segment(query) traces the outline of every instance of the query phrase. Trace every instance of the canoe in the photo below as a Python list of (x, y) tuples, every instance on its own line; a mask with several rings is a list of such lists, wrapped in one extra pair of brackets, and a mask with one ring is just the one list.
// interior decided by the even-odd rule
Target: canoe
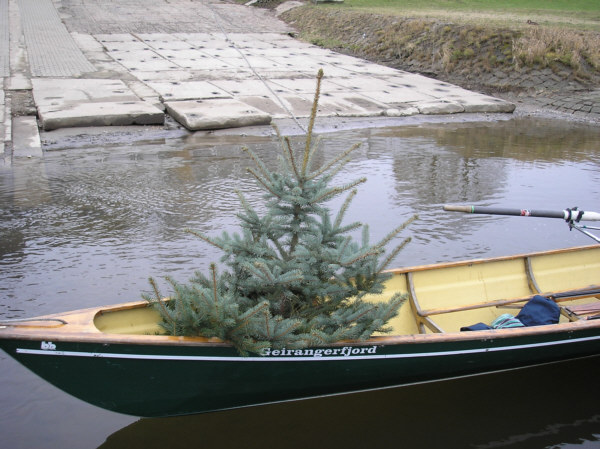
[[(596, 355), (600, 353), (600, 288), (600, 245), (596, 245), (511, 256), (414, 267), (393, 270), (384, 293), (370, 300), (384, 300), (399, 290), (410, 297), (392, 323), (392, 334), (377, 335), (366, 341), (346, 341), (331, 345), (298, 350), (282, 349), (244, 357), (228, 343), (213, 339), (161, 335), (158, 314), (143, 301), (56, 314), (24, 320), (0, 323), (0, 348), (41, 377), (73, 396), (106, 409), (137, 416), (152, 417), (199, 413), (262, 404), (385, 388), (513, 369)], [(476, 323), (490, 323), (505, 313), (516, 315), (537, 293), (549, 299), (561, 311), (557, 324), (465, 331), (460, 329)]]

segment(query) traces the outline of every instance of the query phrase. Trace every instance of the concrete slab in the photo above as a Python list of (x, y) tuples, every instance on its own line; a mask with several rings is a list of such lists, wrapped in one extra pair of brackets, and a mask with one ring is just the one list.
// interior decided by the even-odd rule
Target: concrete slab
[(156, 50), (187, 50), (194, 49), (194, 46), (182, 40), (176, 38), (172, 35), (168, 34), (160, 34), (137, 34), (136, 36), (148, 45)]
[(222, 34), (202, 33), (176, 33), (171, 35), (178, 39), (188, 43), (196, 48), (204, 49), (207, 48), (225, 48), (230, 46), (230, 44), (226, 42)]
[(307, 52), (301, 50), (284, 48), (280, 47), (273, 46), (269, 48), (249, 49), (245, 49), (245, 52), (252, 55), (265, 57), (270, 58), (277, 57), (281, 57), (285, 58), (290, 57), (306, 57), (311, 55)]
[(266, 125), (270, 124), (272, 117), (268, 114), (240, 101), (228, 99), (211, 99), (209, 100), (204, 100), (173, 102), (167, 102), (166, 105), (167, 110), (177, 121), (190, 130), (204, 130)]
[(39, 116), (45, 131), (65, 127), (122, 125), (137, 124), (143, 125), (164, 123), (164, 112), (149, 103), (142, 101), (122, 81), (116, 80), (81, 79), (47, 79), (33, 79), (33, 93)]
[[(287, 91), (305, 94), (314, 94), (317, 84), (315, 77), (311, 76), (310, 78), (296, 78), (274, 79), (272, 84), (284, 87)], [(335, 79), (330, 77), (324, 77), (321, 84), (321, 92), (332, 94), (338, 92), (348, 92), (348, 88), (337, 83)]]
[(217, 58), (241, 58), (241, 53), (237, 49), (233, 47), (227, 46), (228, 47), (208, 48), (202, 48), (198, 51), (202, 51), (205, 54), (212, 57)]
[(13, 157), (39, 157), (43, 156), (37, 121), (35, 117), (29, 116), (21, 116), (12, 118), (13, 136), (13, 154), (12, 152)]
[(275, 101), (277, 100), (276, 95), (289, 94), (287, 95), (293, 94), (293, 91), (284, 86), (277, 80), (263, 82), (259, 80), (246, 79), (238, 81), (236, 80), (231, 80), (221, 79), (219, 80), (211, 81), (211, 84), (216, 86), (227, 92), (230, 96), (257, 96), (268, 97)]
[(282, 66), (276, 62), (270, 59), (257, 56), (253, 56), (243, 57), (238, 55), (237, 57), (228, 57), (220, 59), (232, 67), (241, 68), (245, 68), (252, 67), (256, 69), (267, 69), (271, 70), (276, 69)]
[(135, 37), (129, 33), (112, 33), (110, 34), (96, 34), (92, 35), (102, 44), (116, 42), (136, 42), (140, 40)]
[(182, 70), (172, 70), (164, 72), (148, 71), (136, 71), (135, 75), (137, 79), (141, 81), (146, 83), (154, 81), (155, 82), (173, 82), (193, 80), (195, 74), (191, 71), (180, 69)]
[(109, 52), (128, 51), (152, 51), (153, 48), (145, 42), (141, 41), (136, 38), (132, 36), (131, 40), (121, 41), (107, 41), (102, 44)]
[(467, 96), (451, 95), (444, 99), (457, 102), (462, 105), (464, 109), (464, 112), (473, 113), (512, 113), (515, 109), (515, 104), (496, 98), (480, 94), (472, 94)]
[[(303, 78), (315, 80), (319, 69), (323, 70), (326, 78), (336, 79), (337, 78), (346, 78), (349, 76), (350, 72), (342, 68), (331, 65), (323, 64), (311, 65), (310, 62), (305, 60), (306, 64), (302, 64), (299, 60), (300, 65), (296, 65), (292, 67), (286, 67), (286, 70), (291, 74), (287, 77), (294, 78)], [(272, 72), (274, 73), (273, 77), (277, 77), (279, 78), (283, 77), (280, 70), (279, 72)], [(258, 70), (259, 73), (264, 74), (262, 73), (268, 74), (268, 71)]]
[(376, 91), (386, 91), (388, 92), (395, 89), (409, 90), (416, 90), (412, 87), (404, 84), (402, 74), (395, 74), (398, 75), (393, 77), (353, 76), (339, 77), (331, 78), (331, 82), (347, 90), (354, 91), (367, 91), (371, 92)]
[(381, 90), (360, 90), (359, 93), (365, 97), (375, 101), (377, 101), (391, 105), (402, 103), (419, 102), (428, 102), (436, 99), (436, 98), (414, 89), (402, 88), (397, 89)]
[(167, 59), (163, 58), (152, 50), (146, 50), (118, 51), (112, 51), (108, 53), (114, 60), (126, 68), (131, 71), (159, 71), (180, 70), (183, 68)]
[(164, 58), (171, 60), (177, 59), (184, 60), (193, 60), (206, 59), (211, 58), (211, 55), (201, 50), (193, 48), (186, 49), (154, 49), (153, 51), (157, 54)]
[[(325, 116), (356, 117), (369, 117), (382, 115), (389, 107), (383, 104), (371, 101), (356, 95), (341, 92), (331, 93), (326, 92), (320, 95), (319, 105), (320, 109), (319, 111), (320, 115)], [(310, 97), (306, 99), (311, 100)]]
[(425, 115), (436, 114), (451, 114), (465, 112), (465, 110), (463, 106), (457, 102), (445, 100), (435, 100), (421, 103), (415, 105), (418, 109), (420, 113)]
[[(305, 56), (285, 56), (287, 57), (274, 56), (264, 57), (281, 67), (291, 71), (292, 73), (301, 68), (302, 71), (308, 71), (313, 73), (316, 75), (319, 69), (323, 68), (325, 70), (326, 65), (322, 62)], [(327, 75), (331, 76), (335, 73), (339, 76), (349, 73), (342, 67), (332, 67), (327, 67)]]
[(274, 44), (265, 40), (264, 41), (262, 37), (258, 37), (250, 33), (245, 33), (243, 34), (230, 34), (229, 39), (237, 48), (244, 49), (266, 49), (273, 48)]
[(204, 55), (196, 59), (179, 58), (169, 59), (169, 61), (181, 68), (185, 70), (189, 70), (200, 71), (200, 70), (207, 71), (229, 69), (233, 67), (223, 60)]
[(87, 34), (79, 33), (71, 33), (71, 36), (78, 46), (84, 53), (91, 52), (104, 52), (105, 48), (102, 44), (91, 35)]
[(398, 106), (388, 109), (384, 111), (383, 115), (389, 117), (403, 117), (415, 115), (419, 114), (420, 112), (418, 108), (413, 106), (407, 105), (398, 105)]
[(246, 104), (266, 113), (275, 119), (282, 118), (290, 118), (289, 113), (284, 109), (279, 101), (274, 99), (267, 96), (245, 96), (243, 95), (238, 97), (238, 100)]
[[(300, 95), (282, 95), (281, 97), (285, 104), (288, 105), (288, 110), (291, 111), (294, 116), (298, 118), (309, 117), (311, 113), (312, 109), (313, 97), (304, 97)], [(323, 111), (323, 107), (317, 110), (320, 116)], [(290, 117), (289, 115), (286, 117)]]
[[(266, 124), (272, 118), (308, 117), (312, 107), (317, 71), (322, 68), (325, 72), (319, 109), (320, 116), (363, 116), (384, 115), (395, 117), (416, 114), (441, 114), (461, 112), (506, 112), (515, 106), (503, 101), (473, 93), (446, 83), (371, 63), (361, 59), (333, 52), (292, 38), (287, 27), (282, 28), (261, 16), (268, 25), (252, 21), (252, 33), (238, 32), (248, 28), (248, 16), (265, 12), (259, 9), (230, 5), (212, 4), (213, 11), (186, 0), (172, 0), (167, 8), (154, 9), (154, 16), (147, 20), (146, 9), (155, 7), (147, 3), (134, 8), (128, 3), (120, 6), (118, 17), (97, 5), (83, 11), (72, 6), (63, 6), (64, 19), (72, 31), (69, 40), (75, 43), (95, 69), (95, 73), (84, 75), (95, 79), (64, 78), (36, 79), (28, 86), (28, 79), (10, 78), (4, 85), (32, 90), (44, 129), (71, 126), (164, 123), (163, 108), (189, 129), (211, 129)], [(33, 11), (34, 0), (10, 0), (28, 6), (27, 15), (44, 26), (43, 16)], [(51, 0), (40, 0), (46, 8), (61, 5)], [(26, 69), (18, 72), (27, 73), (27, 58), (23, 57)], [(79, 14), (77, 21), (67, 14)], [(36, 57), (41, 57), (39, 51), (32, 49)], [(191, 9), (195, 15), (188, 21)], [(22, 21), (11, 20), (11, 26)], [(54, 23), (58, 29), (65, 26)]]
[(332, 83), (338, 85), (347, 91), (354, 92), (374, 101), (392, 105), (400, 103), (417, 102), (423, 101), (427, 102), (436, 98), (410, 86), (403, 85), (401, 75), (397, 78), (387, 77), (383, 78), (369, 77), (359, 77), (335, 78)]
[(215, 85), (205, 81), (189, 81), (185, 82), (151, 82), (147, 84), (159, 94), (163, 102), (197, 99), (232, 98), (229, 93), (219, 88)]
[(59, 109), (45, 108), (39, 108), (39, 115), (45, 131), (68, 127), (101, 126), (146, 125), (164, 124), (164, 113), (154, 106), (143, 101), (131, 101), (129, 102), (111, 102), (77, 103), (63, 106)]
[(367, 74), (371, 76), (377, 76), (393, 75), (396, 73), (395, 69), (384, 66), (373, 64), (356, 63), (358, 64), (345, 64), (339, 67), (354, 73), (363, 74)]
[(139, 100), (123, 82), (118, 80), (48, 78), (32, 78), (34, 100), (37, 106), (42, 107), (51, 106), (55, 107), (65, 104), (80, 102), (93, 102), (97, 101), (106, 102), (115, 101), (119, 102), (128, 101), (135, 101)]
[(162, 111), (164, 111), (164, 105), (162, 101), (156, 91), (151, 88), (147, 85), (139, 81), (128, 81), (127, 86), (131, 89), (133, 93), (143, 101), (153, 105)]

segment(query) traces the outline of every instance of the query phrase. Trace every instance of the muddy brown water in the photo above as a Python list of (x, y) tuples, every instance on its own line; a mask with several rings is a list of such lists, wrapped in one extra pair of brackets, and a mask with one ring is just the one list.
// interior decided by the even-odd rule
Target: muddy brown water
[[(243, 190), (254, 205), (260, 204), (261, 194), (246, 171), (251, 161), (239, 150), (244, 144), (252, 148), (269, 164), (276, 164), (278, 148), (273, 138), (245, 136), (186, 136), (130, 145), (118, 144), (48, 152), (43, 159), (16, 160), (12, 167), (0, 167), (0, 319), (10, 319), (138, 299), (148, 287), (147, 277), (169, 275), (185, 281), (195, 269), (205, 270), (210, 262), (218, 260), (219, 252), (182, 231), (188, 227), (212, 234), (239, 229), (234, 213), (238, 205), (235, 189)], [(0, 357), (0, 446), (14, 448), (295, 447), (362, 447), (381, 444), (412, 448), (600, 448), (600, 365), (598, 357), (570, 363), (387, 390), (177, 418), (143, 420), (98, 409), (71, 397), (45, 383), (2, 353)], [(367, 176), (346, 218), (369, 223), (373, 243), (415, 212), (421, 217), (403, 234), (413, 238), (392, 265), (401, 266), (504, 255), (594, 243), (559, 220), (489, 216), (469, 216), (441, 211), (444, 204), (450, 203), (562, 210), (571, 207), (600, 210), (600, 128), (542, 119), (521, 118), (499, 122), (429, 124), (337, 132), (323, 135), (323, 161), (360, 140), (362, 146), (335, 181), (343, 182)], [(335, 211), (341, 198), (330, 204)]]

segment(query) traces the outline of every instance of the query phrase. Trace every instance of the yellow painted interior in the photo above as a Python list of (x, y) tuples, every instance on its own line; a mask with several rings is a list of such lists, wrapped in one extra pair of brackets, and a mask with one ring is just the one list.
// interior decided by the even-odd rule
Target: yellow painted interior
[(463, 306), (475, 303), (520, 297), (530, 294), (523, 260), (518, 259), (476, 264), (422, 271), (414, 273), (414, 284), (420, 306), (424, 310)]
[(542, 291), (548, 291), (567, 290), (581, 288), (591, 285), (598, 285), (600, 281), (600, 245), (596, 248), (592, 248), (572, 253), (551, 254), (551, 255), (532, 257), (531, 262), (534, 273), (539, 286)]
[(128, 309), (111, 311), (104, 311), (98, 314), (94, 319), (94, 324), (99, 331), (106, 333), (136, 335), (148, 335), (165, 334), (164, 330), (159, 324), (161, 320), (160, 314), (151, 307), (140, 307)]
[[(413, 272), (414, 289), (418, 305), (422, 311), (433, 311), (486, 303), (493, 301), (529, 297), (533, 295), (528, 283), (525, 260), (521, 258), (493, 260), (461, 265), (437, 266), (418, 269)], [(535, 278), (543, 292), (566, 291), (600, 284), (600, 246), (577, 251), (533, 256), (531, 262)], [(99, 313), (93, 321), (99, 331), (106, 333), (149, 335), (165, 333), (159, 325), (161, 315), (150, 307), (143, 306), (131, 308), (108, 310)], [(513, 308), (491, 306), (468, 310), (433, 314), (428, 317), (445, 332), (458, 332), (461, 327), (481, 322), (489, 324), (496, 318), (506, 312), (516, 316), (520, 310)], [(406, 300), (399, 313), (388, 325), (393, 328), (392, 335), (407, 335), (420, 333), (410, 302)], [(386, 290), (380, 295), (370, 295), (364, 299), (370, 301), (385, 301), (397, 292), (409, 294), (408, 275), (400, 271), (386, 282)], [(564, 302), (560, 302), (562, 306), (600, 302), (599, 298), (592, 297)]]
[[(392, 335), (405, 335), (419, 333), (418, 328), (408, 300), (402, 306), (397, 316), (388, 322), (388, 326), (393, 329)], [(394, 276), (386, 282), (384, 292), (379, 295), (371, 295), (365, 296), (365, 301), (378, 302), (388, 301), (395, 293), (408, 294), (407, 274), (399, 274)], [(389, 335), (387, 334), (377, 334), (380, 335)]]

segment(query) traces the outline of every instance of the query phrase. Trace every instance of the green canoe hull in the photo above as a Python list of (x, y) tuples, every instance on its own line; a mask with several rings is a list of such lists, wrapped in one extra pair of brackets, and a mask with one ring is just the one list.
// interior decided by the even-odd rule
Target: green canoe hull
[[(407, 294), (408, 302), (389, 323), (394, 333), (389, 336), (377, 336), (363, 342), (344, 342), (326, 347), (297, 350), (275, 350), (249, 357), (240, 356), (234, 347), (218, 339), (160, 335), (160, 315), (144, 301), (97, 307), (9, 322), (0, 322), (0, 348), (44, 379), (74, 396), (103, 408), (131, 415), (153, 417), (198, 413), (277, 402), (379, 389), (525, 367), (600, 354), (600, 245), (504, 257), (448, 263), (394, 270), (378, 300), (385, 300), (395, 293)], [(489, 323), (508, 311), (516, 313), (534, 294), (552, 294), (561, 316), (556, 324), (463, 332), (461, 327), (475, 323)]]
[(149, 417), (181, 415), (391, 387), (517, 368), (593, 355), (600, 353), (600, 331), (597, 327), (565, 332), (535, 332), (528, 334), (505, 332), (497, 338), (491, 338), (487, 332), (479, 338), (462, 338), (450, 341), (381, 343), (374, 340), (361, 344), (349, 344), (307, 350), (275, 352), (266, 356), (242, 357), (231, 347), (119, 344), (24, 340), (0, 340), (0, 347), (22, 364), (49, 382), (78, 398), (100, 407), (124, 414)]

